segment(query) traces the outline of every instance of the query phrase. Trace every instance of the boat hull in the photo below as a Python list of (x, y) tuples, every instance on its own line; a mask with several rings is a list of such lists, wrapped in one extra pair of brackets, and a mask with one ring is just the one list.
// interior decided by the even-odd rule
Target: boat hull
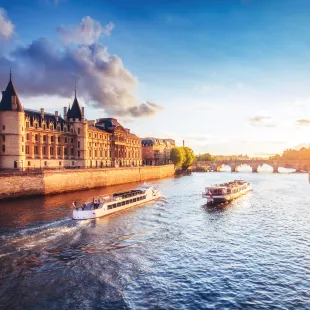
[(249, 185), (247, 188), (238, 192), (233, 194), (221, 195), (213, 195), (212, 199), (210, 196), (208, 193), (203, 193), (202, 197), (208, 199), (207, 204), (217, 204), (222, 203), (229, 202), (247, 193), (251, 190), (251, 186)]

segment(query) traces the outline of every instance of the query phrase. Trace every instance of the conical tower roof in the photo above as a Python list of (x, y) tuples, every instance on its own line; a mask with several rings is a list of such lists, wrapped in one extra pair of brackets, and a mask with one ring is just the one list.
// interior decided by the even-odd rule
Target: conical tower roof
[(13, 111), (23, 112), (23, 108), (21, 104), (11, 78), (11, 72), (10, 74), (10, 80), (7, 86), (5, 91), (2, 91), (2, 98), (0, 104), (0, 110)]
[(67, 119), (71, 118), (75, 118), (81, 120), (82, 116), (82, 112), (80, 106), (76, 97), (75, 95), (75, 98), (71, 107), (68, 111), (67, 114)]

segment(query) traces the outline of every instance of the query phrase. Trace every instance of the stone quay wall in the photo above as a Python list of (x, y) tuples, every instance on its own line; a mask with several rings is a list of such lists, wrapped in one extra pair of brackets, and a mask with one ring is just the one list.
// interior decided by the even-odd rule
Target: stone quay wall
[(145, 181), (170, 177), (174, 176), (174, 165), (166, 165), (162, 166), (153, 166), (137, 167), (123, 168), (83, 169), (61, 170), (48, 170), (32, 172), (22, 172), (0, 173), (0, 199), (13, 198), (17, 197), (54, 194), (66, 192), (82, 190), (99, 187), (104, 187), (134, 182)]

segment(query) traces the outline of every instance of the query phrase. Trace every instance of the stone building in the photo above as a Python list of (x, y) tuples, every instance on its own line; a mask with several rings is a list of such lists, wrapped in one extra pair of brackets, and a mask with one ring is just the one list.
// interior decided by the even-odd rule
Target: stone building
[(6, 169), (63, 168), (84, 167), (82, 168), (135, 166), (142, 165), (142, 156), (141, 139), (119, 124), (115, 118), (101, 118), (97, 120), (87, 121), (84, 116), (84, 108), (80, 107), (76, 94), (72, 106), (65, 110), (62, 118), (57, 111), (53, 114), (45, 112), (43, 108), (38, 111), (23, 108), (20, 102), (11, 77), (5, 91), (2, 92), (2, 98), (0, 104), (0, 169)]
[(171, 148), (175, 145), (175, 141), (171, 139), (146, 138), (142, 139), (142, 156), (143, 164), (146, 165), (159, 165), (166, 164), (170, 163), (170, 156)]

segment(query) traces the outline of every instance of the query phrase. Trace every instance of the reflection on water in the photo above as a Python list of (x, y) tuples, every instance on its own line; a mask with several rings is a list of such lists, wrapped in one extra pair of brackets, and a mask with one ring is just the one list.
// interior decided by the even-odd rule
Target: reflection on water
[[(307, 175), (195, 173), (194, 175), (155, 181), (166, 198), (95, 220), (73, 221), (71, 203), (76, 200), (81, 203), (99, 195), (130, 189), (139, 185), (135, 184), (59, 195), (0, 202), (0, 306), (9, 309), (225, 309), (309, 309), (310, 257), (309, 225), (310, 215), (310, 199)], [(226, 181), (237, 177), (242, 177), (252, 182), (253, 191), (231, 203), (207, 207), (201, 193), (207, 184)]]

